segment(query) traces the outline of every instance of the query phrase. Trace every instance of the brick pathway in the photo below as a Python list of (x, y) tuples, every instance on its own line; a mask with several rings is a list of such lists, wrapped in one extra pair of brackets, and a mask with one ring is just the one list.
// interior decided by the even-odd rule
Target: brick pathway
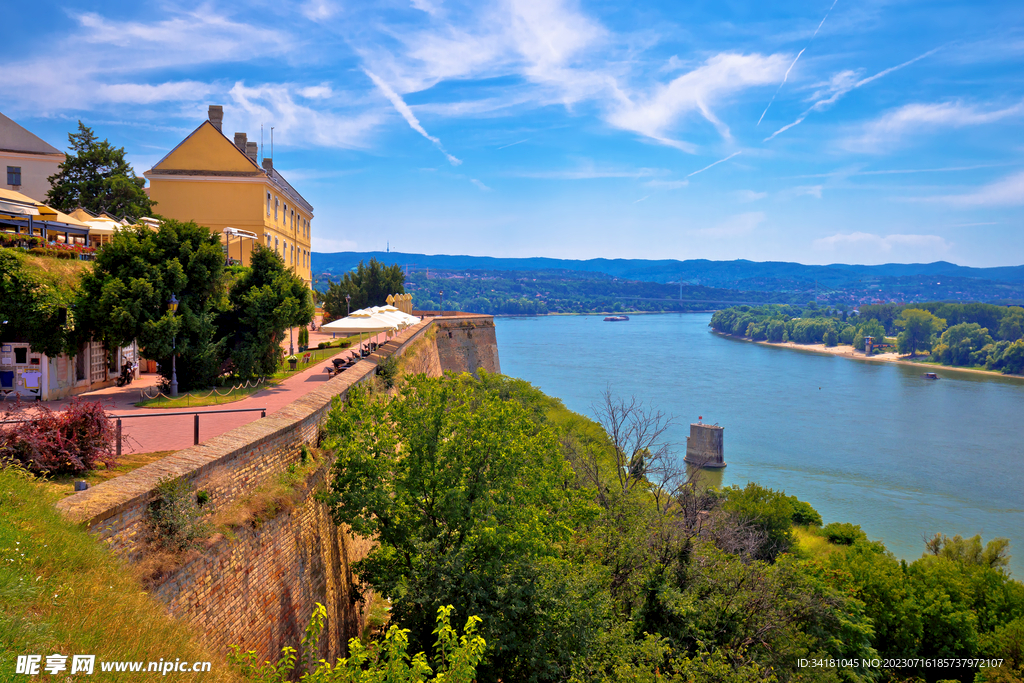
[[(169, 416), (123, 419), (122, 431), (128, 438), (123, 447), (124, 452), (144, 453), (167, 450), (179, 450), (193, 446), (194, 413), (221, 409), (266, 408), (268, 416), (329, 379), (324, 369), (332, 364), (329, 360), (309, 364), (309, 369), (299, 372), (276, 385), (259, 391), (244, 399), (227, 404), (187, 408), (168, 409), (138, 408), (133, 403), (140, 401), (140, 389), (155, 386), (160, 378), (158, 374), (145, 374), (126, 387), (111, 387), (79, 395), (86, 400), (100, 401), (107, 412), (119, 415), (143, 415), (156, 412), (181, 413), (181, 417)], [(200, 415), (200, 442), (260, 418), (260, 412)], [(330, 335), (317, 332), (310, 332), (310, 343), (313, 348), (321, 341), (330, 340)], [(46, 402), (47, 407), (57, 411), (64, 408), (71, 399)], [(382, 333), (373, 339), (380, 343), (387, 340)], [(353, 351), (346, 351), (335, 358), (350, 356)], [(30, 411), (35, 404), (27, 404), (26, 411)]]

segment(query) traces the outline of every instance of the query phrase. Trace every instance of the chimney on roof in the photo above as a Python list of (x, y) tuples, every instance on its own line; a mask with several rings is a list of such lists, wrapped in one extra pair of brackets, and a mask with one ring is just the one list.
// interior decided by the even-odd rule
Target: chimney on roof
[(271, 157), (264, 157), (262, 161), (262, 165), (265, 171), (269, 174), (273, 171), (273, 161)]
[(247, 134), (243, 132), (236, 132), (234, 135), (234, 143), (237, 148), (245, 154), (247, 143)]
[(222, 132), (223, 112), (223, 105), (210, 105), (208, 111), (208, 119), (218, 131)]
[(257, 158), (258, 152), (258, 144), (255, 142), (247, 142), (245, 146), (245, 153), (253, 162), (258, 164)]

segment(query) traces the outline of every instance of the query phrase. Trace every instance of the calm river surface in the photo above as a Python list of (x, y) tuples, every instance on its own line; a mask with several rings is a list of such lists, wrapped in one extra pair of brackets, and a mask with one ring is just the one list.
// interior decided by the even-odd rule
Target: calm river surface
[(597, 316), (561, 316), (496, 319), (501, 368), (505, 374), (529, 381), (577, 412), (593, 417), (592, 405), (606, 387), (622, 396), (636, 395), (677, 418), (679, 423), (669, 436), (681, 458), (685, 451), (685, 437), (698, 416), (725, 427), (725, 486), (753, 481), (792, 494), (814, 505), (826, 522), (847, 521), (861, 525), (871, 539), (882, 540), (895, 555), (912, 561), (923, 553), (923, 538), (935, 534), (1010, 538), (1014, 577), (1024, 578), (1024, 381), (938, 369), (940, 382), (922, 379), (923, 369), (887, 363), (871, 363), (749, 343), (712, 334), (707, 327), (711, 314), (634, 315), (629, 322), (605, 322)]

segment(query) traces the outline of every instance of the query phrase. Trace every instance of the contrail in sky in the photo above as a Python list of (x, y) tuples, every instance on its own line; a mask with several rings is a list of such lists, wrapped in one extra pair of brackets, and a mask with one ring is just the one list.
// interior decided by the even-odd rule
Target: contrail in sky
[(530, 139), (524, 139), (516, 142), (511, 143), (495, 148), (498, 150), (504, 149), (513, 146), (523, 143), (529, 140)]
[(705, 167), (691, 173), (686, 176), (688, 178), (695, 175), (703, 172), (719, 164), (729, 160), (742, 153), (738, 151)]
[(847, 87), (838, 89), (829, 97), (816, 102), (795, 121), (779, 129), (762, 141), (769, 141), (780, 134), (803, 122), (812, 111), (821, 111), (833, 104), (846, 93), (859, 88), (916, 62), (937, 52), (940, 48), (936, 48), (898, 65), (891, 67), (859, 81)]
[(820, 30), (832, 10), (839, 0), (835, 0), (830, 7), (809, 40), (807, 45), (799, 52), (787, 70), (782, 81), (758, 121), (757, 127), (763, 119), (771, 105), (773, 103), (781, 89), (787, 81), (789, 75), (799, 59), (809, 46), (811, 42)]
[(462, 161), (447, 152), (439, 139), (429, 134), (420, 123), (412, 111), (400, 96), (385, 82), (369, 70), (364, 69), (364, 73), (368, 76), (391, 103), (398, 112), (407, 122), (411, 128), (433, 143), (446, 157), (453, 166), (461, 165)]

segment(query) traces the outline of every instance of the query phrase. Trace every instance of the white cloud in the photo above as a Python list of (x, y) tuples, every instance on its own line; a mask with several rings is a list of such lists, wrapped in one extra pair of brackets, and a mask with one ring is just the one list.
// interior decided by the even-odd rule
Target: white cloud
[(823, 187), (822, 185), (810, 185), (808, 186), (798, 186), (791, 189), (790, 192), (793, 196), (812, 196), (821, 200)]
[(699, 229), (692, 231), (694, 235), (718, 239), (722, 239), (745, 236), (753, 233), (766, 217), (763, 212), (748, 212), (733, 216), (713, 227)]
[(668, 174), (667, 170), (650, 168), (630, 168), (598, 166), (588, 161), (573, 169), (569, 169), (549, 171), (525, 171), (513, 172), (509, 174), (515, 177), (560, 180), (578, 180), (612, 178), (646, 178)]
[(987, 109), (965, 104), (959, 101), (932, 104), (913, 103), (888, 112), (875, 120), (864, 125), (861, 133), (842, 142), (844, 148), (852, 151), (869, 152), (885, 151), (902, 141), (906, 136), (943, 128), (957, 128), (991, 123), (1024, 114), (1024, 102), (1008, 107)]
[(235, 129), (248, 130), (252, 135), (259, 131), (260, 124), (266, 124), (266, 135), (269, 142), (269, 125), (274, 125), (276, 142), (299, 147), (309, 147), (320, 146), (333, 148), (363, 149), (368, 147), (370, 134), (385, 120), (384, 114), (378, 110), (354, 111), (349, 114), (337, 113), (325, 108), (314, 108), (296, 103), (293, 88), (282, 84), (265, 84), (249, 86), (239, 81), (227, 92), (233, 104), (226, 107), (226, 117), (236, 122)]
[(685, 116), (697, 113), (714, 126), (724, 139), (732, 139), (729, 129), (712, 111), (713, 106), (747, 88), (775, 83), (786, 69), (786, 58), (782, 55), (773, 55), (722, 53), (709, 58), (704, 64), (662, 85), (655, 86), (651, 94), (632, 98), (622, 93), (608, 116), (608, 121), (617, 127), (639, 133), (658, 141), (692, 153), (696, 148), (690, 143), (671, 139), (671, 129)]
[(892, 234), (883, 236), (876, 234), (861, 232), (839, 233), (826, 237), (814, 240), (813, 245), (815, 249), (831, 251), (853, 248), (884, 253), (888, 253), (897, 248), (911, 248), (918, 251), (934, 252), (939, 251), (947, 251), (951, 246), (944, 238), (934, 235), (906, 234)]
[(671, 190), (680, 189), (686, 187), (690, 184), (690, 181), (686, 179), (680, 180), (660, 180), (656, 179), (645, 182), (645, 185), (656, 189), (665, 190)]
[(423, 127), (412, 111), (400, 96), (386, 83), (372, 72), (364, 69), (365, 73), (392, 104), (396, 110), (406, 121), (410, 127), (435, 145), (445, 156), (453, 166), (461, 165), (462, 161), (447, 152), (439, 139), (429, 134)]
[(178, 81), (153, 84), (129, 83), (106, 84), (97, 86), (97, 95), (96, 100), (108, 103), (119, 103), (150, 104), (158, 102), (169, 102), (199, 101), (207, 99), (210, 94), (222, 89), (213, 84), (191, 81)]
[(308, 19), (312, 21), (319, 22), (325, 21), (331, 18), (338, 13), (339, 9), (337, 4), (328, 0), (312, 0), (303, 4), (300, 11)]
[(471, 177), (470, 182), (481, 190), (487, 192), (493, 191), (492, 189), (479, 180)]
[(777, 130), (762, 141), (769, 141), (784, 132), (802, 123), (810, 113), (825, 111), (843, 96), (849, 92), (871, 83), (893, 72), (900, 70), (937, 52), (939, 48), (936, 48), (895, 66), (886, 69), (863, 79), (857, 80), (854, 72), (844, 71), (834, 76), (828, 85), (826, 98), (823, 90), (815, 94), (819, 99), (793, 122)]
[(307, 99), (324, 99), (332, 96), (333, 92), (330, 86), (325, 84), (315, 86), (311, 86), (298, 89), (297, 93), (301, 96)]
[(981, 187), (974, 191), (967, 193), (930, 198), (925, 201), (934, 201), (958, 207), (974, 207), (985, 206), (989, 207), (1014, 206), (1024, 206), (1024, 171), (1007, 176), (1000, 180)]
[(734, 193), (738, 201), (745, 203), (748, 203), (766, 198), (769, 194), (766, 192), (758, 192), (751, 190), (740, 190)]

